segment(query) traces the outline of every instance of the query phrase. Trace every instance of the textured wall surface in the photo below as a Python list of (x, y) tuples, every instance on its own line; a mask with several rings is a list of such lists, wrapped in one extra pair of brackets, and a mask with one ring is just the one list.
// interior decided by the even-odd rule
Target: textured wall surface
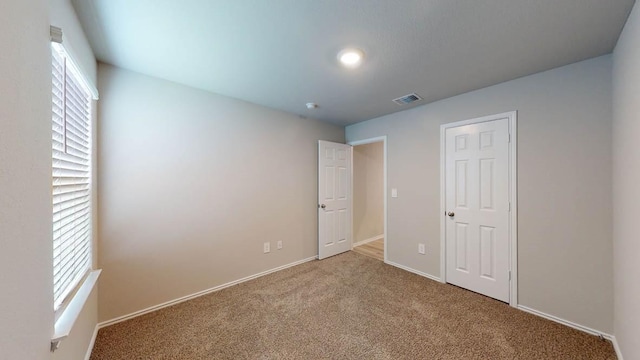
[(637, 264), (640, 256), (640, 222), (638, 218), (640, 214), (640, 81), (640, 7), (636, 4), (622, 33), (613, 55), (613, 101), (614, 111), (613, 134), (613, 201), (614, 281), (615, 314), (614, 331), (624, 359), (640, 359), (640, 271)]
[(0, 287), (0, 357), (11, 360), (34, 359), (48, 359), (53, 325), (52, 242), (51, 163), (51, 72), (49, 36), (49, 5), (46, 0), (4, 1), (0, 15), (0, 43), (4, 50), (0, 54)]

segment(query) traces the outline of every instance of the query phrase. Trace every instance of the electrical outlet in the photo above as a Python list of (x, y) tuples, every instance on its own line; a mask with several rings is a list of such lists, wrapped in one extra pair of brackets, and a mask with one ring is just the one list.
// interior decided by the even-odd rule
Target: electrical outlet
[(418, 243), (418, 252), (419, 254), (423, 254), (424, 256), (425, 252), (425, 244), (420, 243), (419, 245)]
[(283, 248), (283, 244), (282, 240), (278, 241), (277, 242), (277, 249), (279, 250)]
[(263, 245), (263, 249), (264, 253), (269, 253), (270, 251), (270, 244), (269, 242), (265, 242)]

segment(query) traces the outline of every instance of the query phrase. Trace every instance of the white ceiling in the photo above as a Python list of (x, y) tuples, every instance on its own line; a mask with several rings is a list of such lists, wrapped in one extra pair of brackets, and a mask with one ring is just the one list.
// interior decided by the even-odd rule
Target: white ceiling
[[(281, 0), (72, 0), (74, 6), (99, 60), (116, 66), (296, 114), (344, 125), (373, 118), (530, 74), (611, 52), (635, 0)], [(336, 54), (345, 46), (361, 47), (367, 55), (363, 65), (354, 71), (343, 68), (336, 62)], [(425, 99), (421, 102), (400, 107), (392, 99), (415, 91)], [(317, 102), (320, 108), (309, 110), (304, 106), (308, 102)]]

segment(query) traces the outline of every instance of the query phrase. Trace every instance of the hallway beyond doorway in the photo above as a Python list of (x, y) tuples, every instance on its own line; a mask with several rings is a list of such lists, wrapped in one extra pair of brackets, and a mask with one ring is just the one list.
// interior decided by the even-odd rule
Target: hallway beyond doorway
[(352, 250), (360, 254), (374, 258), (381, 261), (384, 261), (384, 239), (379, 239), (353, 248)]

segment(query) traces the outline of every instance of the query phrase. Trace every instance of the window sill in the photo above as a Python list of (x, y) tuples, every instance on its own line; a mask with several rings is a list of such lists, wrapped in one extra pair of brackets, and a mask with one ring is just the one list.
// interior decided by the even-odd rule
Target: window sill
[(69, 336), (75, 322), (78, 318), (85, 304), (95, 285), (102, 270), (92, 270), (89, 274), (67, 307), (59, 318), (55, 323), (55, 328), (51, 343), (51, 351), (55, 351), (62, 340)]

